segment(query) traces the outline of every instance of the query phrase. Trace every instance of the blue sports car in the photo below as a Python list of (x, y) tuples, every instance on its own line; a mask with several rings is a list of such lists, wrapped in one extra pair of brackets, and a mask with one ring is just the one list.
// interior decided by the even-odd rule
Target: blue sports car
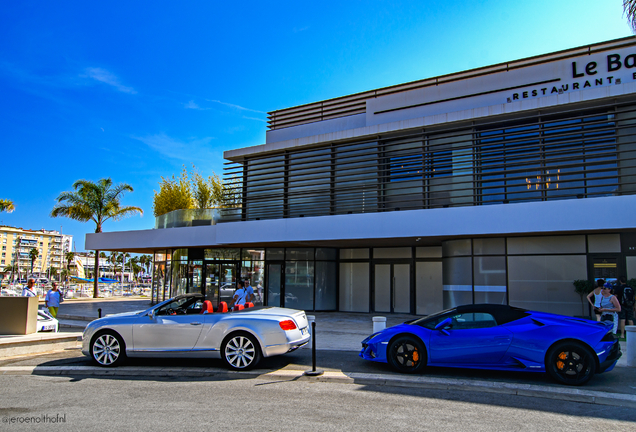
[(371, 361), (389, 363), (395, 370), (405, 373), (420, 373), (427, 366), (523, 371), (546, 372), (558, 382), (573, 385), (582, 385), (591, 379), (594, 374), (610, 371), (621, 356), (620, 345), (611, 332), (611, 326), (605, 323), (547, 313), (535, 312), (505, 305), (477, 304), (460, 306), (382, 330), (366, 338), (362, 343), (361, 358)]

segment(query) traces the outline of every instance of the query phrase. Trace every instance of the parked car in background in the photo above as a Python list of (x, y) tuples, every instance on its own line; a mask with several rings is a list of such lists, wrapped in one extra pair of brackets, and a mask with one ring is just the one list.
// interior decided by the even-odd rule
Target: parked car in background
[(221, 358), (228, 368), (238, 370), (245, 370), (255, 367), (263, 357), (268, 357), (287, 353), (305, 345), (310, 338), (305, 311), (274, 307), (252, 307), (237, 311), (218, 312), (201, 294), (186, 294), (167, 300), (147, 310), (113, 315), (96, 320), (88, 324), (83, 334), (82, 353), (91, 357), (99, 366), (117, 366), (127, 357), (188, 357)]
[(572, 385), (583, 385), (596, 374), (612, 370), (621, 355), (619, 342), (611, 332), (611, 326), (606, 323), (540, 312), (535, 312), (503, 305), (480, 304), (461, 306), (385, 329), (370, 336), (362, 341), (361, 357), (366, 360), (387, 363), (395, 370), (406, 373), (421, 373), (429, 366), (537, 372), (546, 372), (557, 382)]
[(58, 332), (59, 328), (59, 321), (55, 318), (54, 318), (48, 313), (42, 309), (38, 309), (37, 326), (37, 332), (45, 332), (49, 331), (54, 332)]

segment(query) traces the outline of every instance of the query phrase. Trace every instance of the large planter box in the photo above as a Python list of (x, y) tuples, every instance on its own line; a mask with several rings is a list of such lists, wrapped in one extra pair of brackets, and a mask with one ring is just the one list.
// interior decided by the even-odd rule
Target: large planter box
[(35, 333), (37, 330), (37, 311), (39, 301), (37, 297), (0, 297), (0, 334), (5, 335), (22, 335)]

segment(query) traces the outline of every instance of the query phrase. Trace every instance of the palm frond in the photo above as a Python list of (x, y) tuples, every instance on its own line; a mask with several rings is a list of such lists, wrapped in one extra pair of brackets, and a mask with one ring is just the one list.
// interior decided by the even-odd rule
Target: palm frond
[(633, 32), (636, 33), (636, 0), (623, 0), (623, 7), (624, 13), (627, 17), (628, 21)]

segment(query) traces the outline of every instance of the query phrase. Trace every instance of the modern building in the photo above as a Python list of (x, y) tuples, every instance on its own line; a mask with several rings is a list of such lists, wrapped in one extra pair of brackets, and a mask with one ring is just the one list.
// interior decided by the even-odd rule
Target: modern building
[(153, 300), (187, 292), (201, 292), (217, 303), (238, 277), (250, 279), (264, 303), (312, 310), (427, 314), (459, 304), (488, 302), (572, 315), (583, 314), (582, 300), (574, 291), (573, 280), (636, 276), (636, 121), (636, 38), (630, 37), (403, 84), (271, 112), (265, 144), (225, 152), (230, 199), (211, 223), (195, 219), (190, 226), (86, 235), (87, 249), (155, 253)]
[(0, 239), (2, 249), (0, 257), (0, 269), (6, 277), (17, 278), (25, 278), (31, 274), (31, 262), (30, 253), (33, 248), (38, 251), (37, 257), (33, 263), (33, 275), (39, 277), (49, 277), (52, 270), (58, 273), (65, 265), (65, 254), (72, 249), (73, 236), (61, 234), (60, 232), (51, 230), (34, 230), (5, 226), (0, 226)]

